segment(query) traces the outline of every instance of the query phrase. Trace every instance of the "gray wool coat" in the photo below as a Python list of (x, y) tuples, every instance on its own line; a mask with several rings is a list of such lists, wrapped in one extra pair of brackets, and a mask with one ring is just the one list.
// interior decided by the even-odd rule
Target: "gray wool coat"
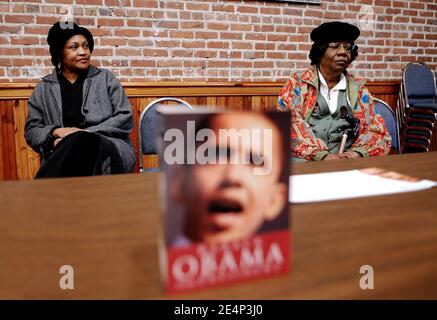
[[(129, 137), (133, 125), (132, 108), (119, 81), (109, 70), (101, 69), (91, 65), (83, 85), (83, 94), (82, 113), (86, 119), (82, 127), (90, 132), (99, 134), (111, 140), (123, 159), (123, 165), (127, 171), (131, 171), (135, 163), (135, 152)], [(54, 127), (63, 127), (62, 107), (61, 88), (55, 71), (46, 76), (36, 86), (28, 102), (28, 115), (25, 127), (25, 137), (28, 144), (45, 158), (44, 147), (51, 137), (51, 133)]]

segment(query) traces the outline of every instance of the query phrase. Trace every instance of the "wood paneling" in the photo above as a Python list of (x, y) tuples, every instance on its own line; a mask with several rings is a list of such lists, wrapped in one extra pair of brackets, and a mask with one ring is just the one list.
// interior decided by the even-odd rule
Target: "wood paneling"
[[(206, 83), (196, 82), (192, 83), (164, 82), (159, 83), (153, 82), (146, 82), (142, 83), (122, 83), (132, 105), (134, 117), (134, 127), (131, 136), (138, 157), (138, 127), (140, 114), (149, 103), (156, 99), (167, 96), (180, 98), (197, 107), (205, 107), (211, 109), (252, 110), (261, 111), (270, 110), (276, 108), (277, 94), (284, 83)], [(39, 167), (40, 163), (39, 156), (28, 147), (24, 139), (24, 125), (27, 113), (27, 100), (36, 84), (28, 83), (18, 83), (8, 84), (0, 84), (0, 180), (25, 180), (32, 179)], [(368, 87), (373, 95), (387, 102), (395, 110), (399, 87), (399, 82), (368, 82)], [(145, 156), (142, 160), (145, 168), (153, 168), (158, 166), (158, 158), (154, 156)], [(139, 170), (137, 165), (135, 170)]]

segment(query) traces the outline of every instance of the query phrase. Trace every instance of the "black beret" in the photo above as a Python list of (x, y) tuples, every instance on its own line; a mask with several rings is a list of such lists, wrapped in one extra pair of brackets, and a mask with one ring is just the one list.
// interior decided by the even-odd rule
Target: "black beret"
[(75, 23), (71, 23), (66, 22), (61, 25), (60, 22), (56, 22), (49, 31), (47, 38), (47, 42), (50, 47), (50, 53), (52, 57), (51, 62), (56, 66), (58, 62), (58, 59), (66, 42), (72, 37), (79, 34), (84, 36), (87, 39), (90, 51), (91, 52), (93, 51), (94, 43), (93, 37), (91, 33), (87, 28), (81, 27)]
[(355, 26), (351, 24), (337, 21), (330, 22), (324, 23), (312, 30), (310, 36), (312, 40), (316, 43), (324, 44), (332, 42), (339, 41), (354, 42), (358, 38), (360, 34), (360, 30)]

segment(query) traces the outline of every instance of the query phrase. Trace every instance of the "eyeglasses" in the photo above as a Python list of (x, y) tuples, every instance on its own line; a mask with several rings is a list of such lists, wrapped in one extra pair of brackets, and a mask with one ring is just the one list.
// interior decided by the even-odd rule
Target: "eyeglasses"
[(350, 43), (330, 43), (329, 42), (328, 47), (334, 50), (335, 51), (339, 51), (341, 46), (344, 50), (351, 52), (353, 47), (354, 46)]

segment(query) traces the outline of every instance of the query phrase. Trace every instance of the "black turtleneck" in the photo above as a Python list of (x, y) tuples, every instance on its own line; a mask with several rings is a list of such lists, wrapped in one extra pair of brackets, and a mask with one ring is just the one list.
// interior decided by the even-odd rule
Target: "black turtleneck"
[(75, 127), (82, 128), (83, 123), (85, 120), (85, 118), (81, 111), (83, 99), (83, 85), (86, 78), (86, 74), (78, 77), (74, 83), (72, 83), (67, 79), (66, 79), (61, 72), (58, 77), (60, 83), (62, 102), (63, 123), (64, 127)]

